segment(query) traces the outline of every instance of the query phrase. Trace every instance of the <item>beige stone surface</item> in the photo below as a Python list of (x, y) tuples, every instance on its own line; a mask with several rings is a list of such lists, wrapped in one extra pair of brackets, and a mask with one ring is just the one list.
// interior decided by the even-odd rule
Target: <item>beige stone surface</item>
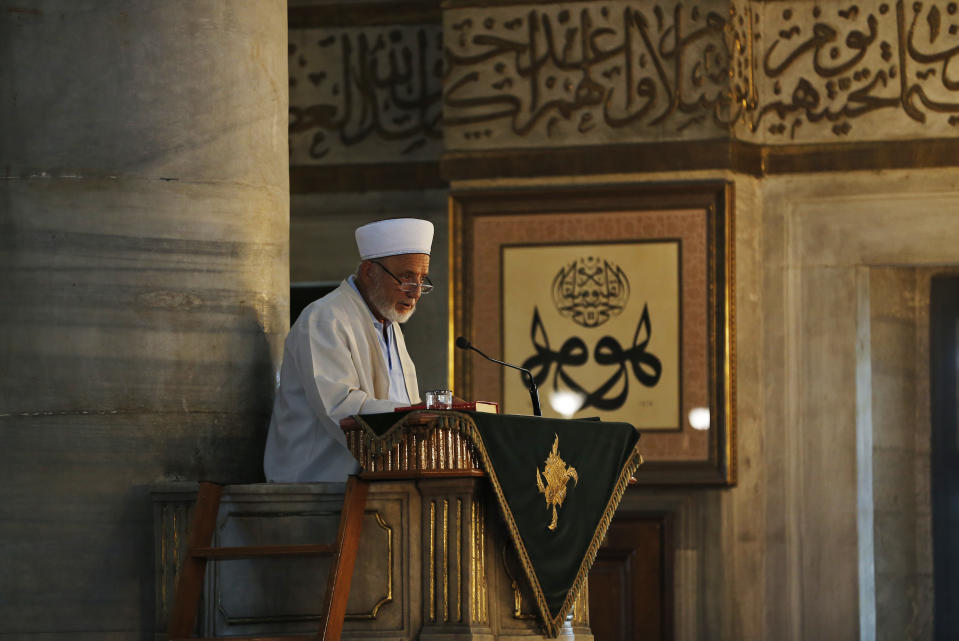
[(279, 0), (246, 3), (133, 1), (113, 4), (86, 0), (27, 1), (2, 7), (0, 45), (7, 62), (0, 71), (0, 316), (0, 426), (5, 454), (0, 473), (0, 538), (7, 553), (0, 603), (5, 639), (147, 639), (153, 618), (147, 485), (160, 478), (257, 480), (281, 341), (287, 329), (288, 194), (285, 1)]
[[(766, 515), (770, 536), (785, 525), (785, 547), (767, 547), (769, 557), (784, 556), (785, 584), (769, 592), (769, 608), (781, 608), (786, 617), (766, 632), (782, 638), (842, 638), (881, 630), (883, 625), (910, 619), (911, 630), (928, 629), (928, 611), (912, 595), (929, 593), (925, 576), (912, 574), (912, 588), (902, 588), (901, 569), (927, 545), (914, 538), (924, 525), (901, 510), (922, 500), (911, 480), (923, 474), (914, 467), (907, 424), (922, 413), (913, 409), (922, 398), (922, 376), (909, 376), (927, 365), (915, 346), (920, 343), (921, 288), (909, 285), (918, 265), (957, 263), (959, 255), (950, 240), (957, 226), (944, 212), (954, 211), (958, 197), (954, 172), (930, 171), (771, 178), (764, 181), (765, 229), (777, 235), (767, 235), (766, 318), (784, 318), (786, 363), (777, 349), (766, 349), (766, 367), (771, 370), (800, 366), (803, 373), (778, 393), (767, 388), (768, 409), (781, 408), (793, 431), (803, 435), (786, 441), (782, 490), (769, 487), (770, 496), (783, 491), (784, 511)], [(857, 456), (852, 444), (859, 420), (847, 412), (854, 405), (842, 397), (854, 379), (849, 372), (857, 365), (855, 325), (862, 323), (848, 300), (863, 295), (875, 305), (871, 324), (871, 422), (867, 424), (877, 449), (873, 453), (873, 488), (856, 487), (857, 479), (833, 467), (852, 468)], [(856, 501), (874, 490), (875, 512), (875, 588), (865, 605), (857, 592), (865, 577), (837, 554), (860, 555), (856, 548)], [(853, 273), (866, 269), (870, 276), (857, 284)], [(872, 283), (876, 291), (855, 292), (865, 283)], [(767, 426), (772, 429), (777, 415), (766, 414)], [(836, 611), (846, 613), (846, 622), (831, 618)], [(766, 322), (765, 337), (779, 333)], [(861, 621), (846, 629), (854, 611)], [(915, 358), (897, 370), (899, 359)], [(784, 271), (776, 266), (782, 260), (789, 267)], [(900, 575), (889, 575), (890, 568), (899, 568)]]

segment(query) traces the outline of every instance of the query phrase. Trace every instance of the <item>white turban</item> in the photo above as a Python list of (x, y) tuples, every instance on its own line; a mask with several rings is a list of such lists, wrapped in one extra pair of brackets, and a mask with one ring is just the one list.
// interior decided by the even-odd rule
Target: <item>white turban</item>
[(430, 254), (434, 227), (431, 222), (418, 219), (402, 218), (383, 220), (367, 224), (356, 229), (355, 234), (357, 246), (362, 260), (366, 260), (388, 256), (413, 253)]

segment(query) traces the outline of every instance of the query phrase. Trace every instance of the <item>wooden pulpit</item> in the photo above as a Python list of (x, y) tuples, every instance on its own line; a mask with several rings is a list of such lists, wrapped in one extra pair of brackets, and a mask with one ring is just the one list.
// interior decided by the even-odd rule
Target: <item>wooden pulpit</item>
[[(371, 483), (343, 634), (344, 639), (487, 641), (546, 638), (546, 631), (536, 599), (484, 466), (484, 454), (468, 434), (449, 423), (450, 414), (415, 412), (384, 434), (375, 434), (363, 420), (346, 419), (342, 424), (350, 450), (365, 469), (361, 477)], [(271, 562), (238, 561), (214, 564), (208, 568), (198, 633), (209, 636), (315, 632), (328, 573), (323, 559), (282, 559)], [(345, 485), (338, 483), (289, 484), (226, 485), (214, 534), (217, 546), (322, 543), (334, 538)], [(159, 485), (153, 492), (156, 529), (157, 604), (156, 639), (164, 638), (176, 568), (182, 553), (196, 483)], [(552, 631), (565, 639), (591, 640), (586, 583), (574, 593), (569, 611)]]

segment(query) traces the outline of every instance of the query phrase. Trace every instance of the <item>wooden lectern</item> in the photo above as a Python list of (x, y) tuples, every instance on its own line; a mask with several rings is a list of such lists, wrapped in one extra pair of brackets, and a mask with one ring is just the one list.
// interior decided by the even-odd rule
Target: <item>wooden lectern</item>
[[(363, 468), (362, 478), (371, 482), (371, 497), (384, 482), (414, 483), (420, 497), (421, 535), (419, 566), (422, 587), (420, 639), (456, 639), (511, 640), (544, 638), (530, 591), (495, 504), (475, 444), (460, 431), (448, 426), (443, 412), (425, 412), (411, 414), (389, 441), (390, 447), (375, 447), (374, 438), (355, 419), (349, 418), (341, 422), (349, 448)], [(589, 640), (588, 593), (584, 587), (563, 631), (564, 638)]]
[[(462, 430), (451, 427), (450, 414), (418, 412), (406, 416), (384, 435), (371, 433), (368, 425), (349, 418), (342, 423), (349, 449), (365, 468), (362, 477), (370, 483), (363, 528), (347, 608), (343, 639), (466, 641), (516, 641), (545, 638), (541, 613), (482, 463), (485, 456)], [(204, 636), (300, 634), (317, 630), (328, 567), (319, 559), (281, 560), (270, 563), (235, 561), (230, 564), (214, 563), (208, 570), (197, 632)], [(213, 537), (217, 546), (325, 543), (335, 538), (344, 488), (342, 483), (226, 485)], [(183, 554), (190, 506), (195, 499), (196, 484), (171, 484), (154, 489), (157, 571), (157, 639), (164, 638), (176, 568)], [(586, 583), (577, 592), (569, 592), (572, 606), (567, 616), (551, 623), (561, 638), (591, 641)]]

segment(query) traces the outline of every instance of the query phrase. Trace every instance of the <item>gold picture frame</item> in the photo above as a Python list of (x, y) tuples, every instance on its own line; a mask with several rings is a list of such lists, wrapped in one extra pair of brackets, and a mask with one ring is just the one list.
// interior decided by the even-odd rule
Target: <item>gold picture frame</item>
[[(531, 369), (540, 387), (544, 416), (592, 417), (629, 422), (643, 433), (641, 447), (646, 462), (635, 475), (640, 484), (735, 485), (735, 374), (733, 185), (725, 181), (499, 189), (454, 190), (450, 197), (451, 337), (463, 336), (488, 355)], [(505, 413), (531, 413), (530, 400), (517, 372), (491, 364), (472, 352), (451, 349), (454, 392), (465, 399), (497, 401)], [(554, 401), (571, 390), (576, 400), (571, 410)]]

